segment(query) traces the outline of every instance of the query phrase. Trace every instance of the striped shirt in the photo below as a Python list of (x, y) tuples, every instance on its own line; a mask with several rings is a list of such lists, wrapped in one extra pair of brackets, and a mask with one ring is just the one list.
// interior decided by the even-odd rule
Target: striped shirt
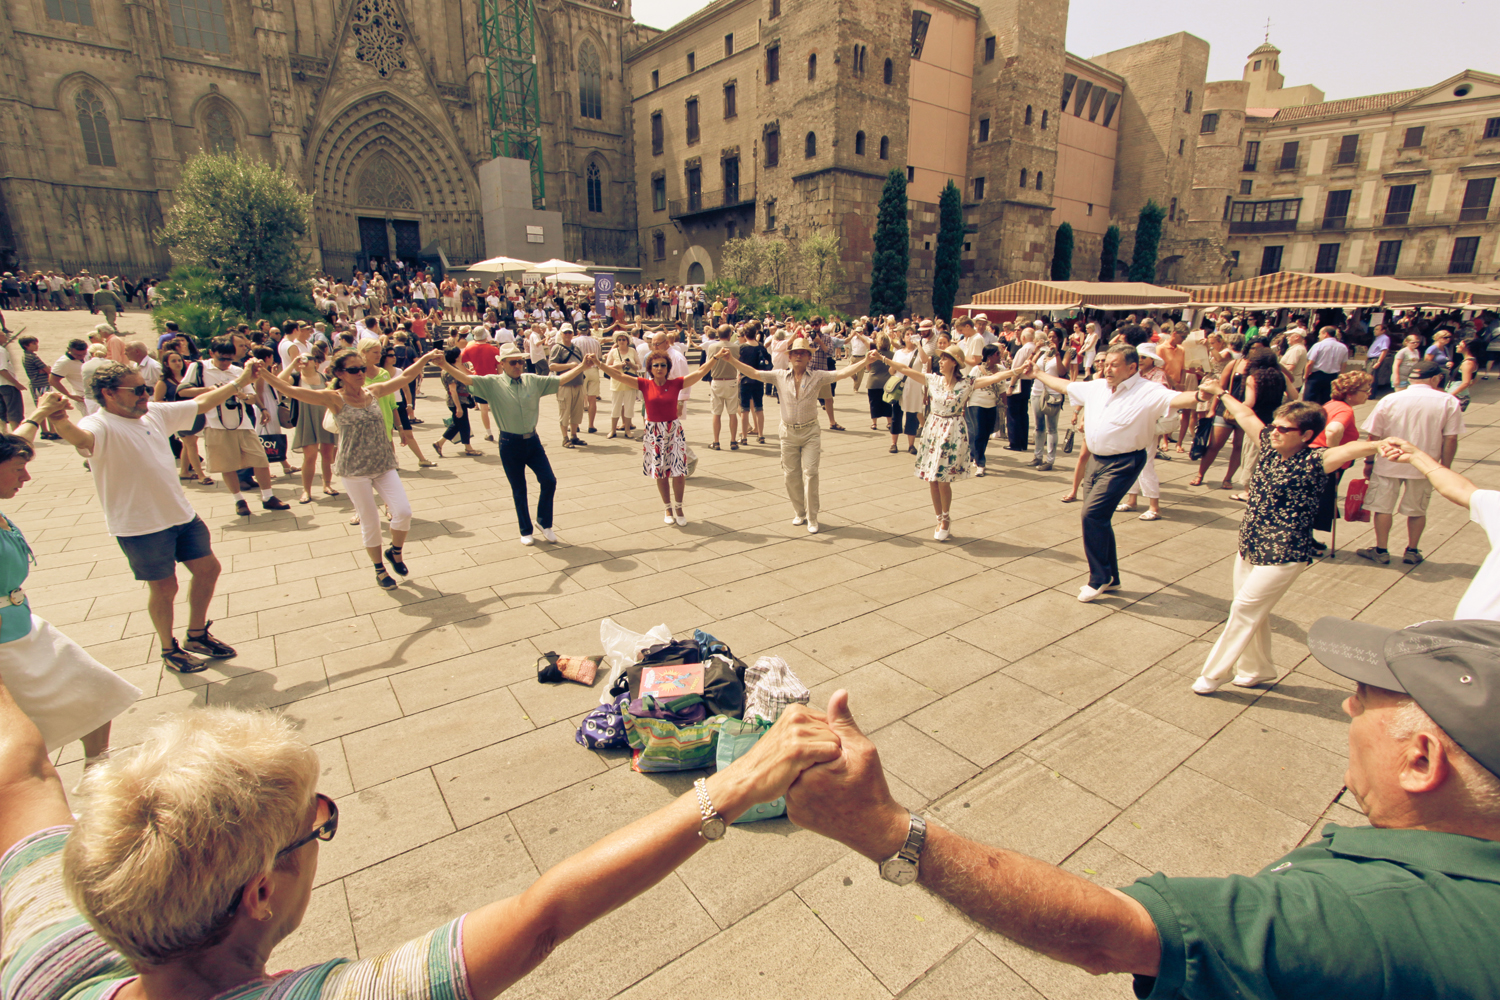
[[(136, 975), (132, 967), (93, 930), (68, 899), (63, 884), (62, 851), (71, 827), (54, 827), (36, 832), (15, 844), (0, 860), (0, 936), (0, 995), (9, 1000), (109, 1000)], [(391, 951), (360, 960), (338, 959), (246, 983), (216, 995), (218, 1000), (471, 1000), (461, 950), (461, 917)]]

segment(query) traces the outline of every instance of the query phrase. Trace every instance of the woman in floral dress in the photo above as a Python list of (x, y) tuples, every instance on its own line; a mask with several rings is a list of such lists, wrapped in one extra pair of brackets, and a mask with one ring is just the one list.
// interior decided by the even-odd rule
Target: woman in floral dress
[(871, 352), (871, 360), (884, 360), (892, 370), (906, 376), (917, 384), (926, 384), (930, 400), (930, 411), (918, 441), (915, 476), (929, 483), (937, 523), (934, 538), (942, 542), (950, 536), (952, 483), (970, 476), (974, 468), (965, 419), (966, 402), (974, 391), (994, 385), (1018, 373), (1021, 369), (1012, 369), (977, 378), (961, 375), (966, 360), (961, 348), (954, 346), (937, 353), (940, 374), (929, 374), (892, 359), (883, 359), (876, 350)]

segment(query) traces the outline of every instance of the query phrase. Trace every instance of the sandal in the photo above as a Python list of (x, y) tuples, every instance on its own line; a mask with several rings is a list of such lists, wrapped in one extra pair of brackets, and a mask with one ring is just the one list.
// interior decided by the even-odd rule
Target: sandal
[(830, 425), (830, 430), (837, 431), (844, 431), (847, 429), (842, 426), (835, 423)]
[(1188, 485), (1191, 486), (1201, 486), (1203, 482), (1203, 476), (1202, 473), (1195, 475)]
[(1220, 489), (1230, 490), (1234, 488), (1234, 481), (1231, 479), (1225, 479), (1220, 485)]
[(1247, 502), (1248, 498), (1247, 494), (1243, 492), (1232, 495), (1229, 499), (1240, 502)]
[(1067, 503), (1077, 502), (1078, 498), (1076, 494), (1067, 494), (1060, 498), (1060, 502)]
[(444, 457), (442, 448), (446, 440), (440, 438), (433, 443), (432, 447), (439, 458)]
[(341, 495), (341, 492), (329, 485), (325, 485), (322, 489), (323, 495), (332, 497)]
[(313, 498), (308, 492), (304, 491), (301, 494), (297, 502), (300, 504), (306, 504), (311, 503)]
[(1153, 521), (1160, 520), (1161, 516), (1157, 511), (1147, 510), (1139, 516), (1138, 520), (1145, 521)]
[(210, 486), (216, 485), (216, 481), (207, 475), (205, 475), (198, 480), (201, 485)]
[(184, 651), (174, 637), (171, 649), (161, 649), (160, 656), (165, 667), (175, 673), (186, 674), (201, 672), (207, 669), (208, 662), (197, 658)]
[(1122, 503), (1117, 505), (1116, 512), (1130, 512), (1136, 510), (1135, 505), (1129, 505)]

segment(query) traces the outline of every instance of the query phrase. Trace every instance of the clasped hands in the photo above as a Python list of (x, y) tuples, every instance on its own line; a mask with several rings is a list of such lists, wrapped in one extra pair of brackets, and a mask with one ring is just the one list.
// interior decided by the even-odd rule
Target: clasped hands
[(776, 723), (747, 754), (729, 768), (750, 783), (749, 802), (766, 802), (785, 795), (788, 816), (795, 824), (845, 844), (875, 861), (885, 860), (899, 851), (907, 836), (910, 813), (891, 796), (875, 746), (859, 728), (849, 710), (847, 691), (837, 690), (830, 699), (826, 713), (796, 703), (785, 710)]

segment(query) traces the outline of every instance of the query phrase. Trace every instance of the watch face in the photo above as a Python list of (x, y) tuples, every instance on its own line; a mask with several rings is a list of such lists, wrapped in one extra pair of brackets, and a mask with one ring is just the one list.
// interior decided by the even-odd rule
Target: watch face
[(885, 880), (901, 886), (910, 885), (916, 881), (918, 874), (918, 866), (912, 862), (898, 856), (881, 863), (880, 870), (881, 877)]
[(700, 828), (700, 834), (705, 840), (714, 841), (722, 838), (726, 831), (726, 824), (722, 818), (716, 815), (702, 821)]

